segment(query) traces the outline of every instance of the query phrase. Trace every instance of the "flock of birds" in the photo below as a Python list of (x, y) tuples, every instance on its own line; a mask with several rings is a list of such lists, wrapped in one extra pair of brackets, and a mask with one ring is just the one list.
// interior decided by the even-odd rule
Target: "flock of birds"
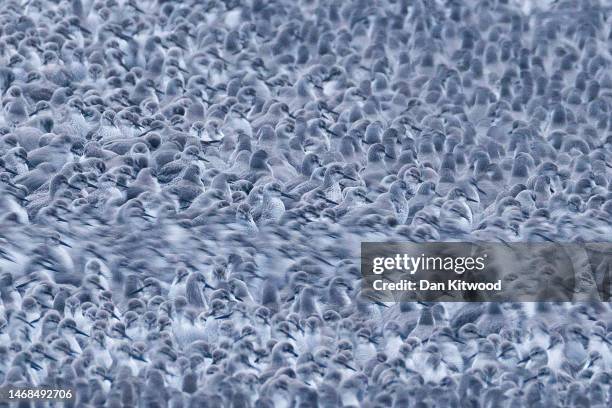
[[(536, 4), (511, 0), (350, 0), (186, 0), (5, 0), (0, 13), (0, 386), (74, 389), (75, 397), (67, 407), (542, 407), (546, 406), (609, 407), (612, 403), (612, 311), (608, 302), (541, 303), (383, 303), (362, 297), (358, 245), (364, 241), (608, 242), (612, 236), (612, 99), (610, 6), (602, 0), (561, 0)], [(545, 274), (527, 270), (523, 279), (537, 283)]]

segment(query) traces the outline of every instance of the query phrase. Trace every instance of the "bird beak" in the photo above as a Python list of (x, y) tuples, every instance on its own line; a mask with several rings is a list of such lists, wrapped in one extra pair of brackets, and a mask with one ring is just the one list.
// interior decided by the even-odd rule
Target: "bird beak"
[(67, 246), (65, 247), (72, 248), (72, 246), (66, 242), (60, 239), (59, 241), (60, 245)]
[(283, 192), (280, 193), (283, 197), (294, 200), (297, 199), (293, 196), (289, 194)]
[(209, 161), (205, 158), (202, 156), (198, 155), (197, 157), (201, 160), (207, 163), (210, 163), (210, 161)]
[[(7, 183), (10, 186), (14, 188), (18, 188), (18, 186), (9, 179)], [(15, 176), (18, 174), (12, 170), (8, 169), (6, 169), (7, 172)], [(16, 197), (17, 197), (14, 193), (13, 195)]]
[(338, 205), (340, 204), (336, 202), (325, 197), (323, 197), (323, 200), (328, 203), (334, 205)]
[(46, 353), (42, 353), (43, 356), (48, 359), (52, 361), (57, 362), (58, 360), (52, 356)]
[(131, 2), (131, 7), (137, 12), (141, 14), (143, 14), (145, 13), (138, 5), (134, 3), (136, 2)]
[(130, 356), (136, 360), (146, 363), (148, 362), (144, 357), (130, 353)]
[(200, 141), (201, 145), (205, 146), (209, 146), (217, 143), (221, 143), (221, 140), (213, 140), (209, 141)]
[(337, 133), (329, 128), (330, 127), (326, 126), (324, 127), (327, 132), (335, 137), (339, 137), (338, 133)]
[(534, 235), (538, 236), (545, 240), (546, 241), (550, 242), (554, 242), (553, 240), (541, 233), (537, 232), (535, 232)]
[(42, 367), (38, 364), (32, 360), (30, 359), (25, 360), (30, 364), (31, 367), (37, 371), (41, 371), (42, 369)]
[(330, 266), (334, 266), (333, 264), (323, 257), (321, 255), (317, 254), (312, 254), (313, 258), (318, 260), (323, 263), (324, 263)]
[(374, 201), (366, 196), (365, 198), (365, 202), (369, 203), (373, 203)]
[(341, 173), (343, 177), (347, 178), (348, 179), (353, 181), (357, 181), (358, 180), (353, 177), (345, 173)]
[(164, 349), (160, 351), (160, 352), (168, 357), (172, 360), (175, 361), (176, 359), (172, 354), (167, 351), (167, 350)]
[(145, 131), (138, 135), (138, 137), (141, 137), (146, 135), (156, 129), (154, 128), (149, 128), (149, 129)]
[(3, 251), (0, 251), (0, 257), (10, 262), (15, 263), (17, 261), (8, 254)]
[(295, 341), (297, 341), (294, 336), (290, 333), (286, 331), (282, 330), (281, 332), (283, 333), (289, 338)]
[(146, 288), (151, 286), (151, 284), (150, 283), (142, 286), (141, 288), (137, 289), (134, 290), (129, 293), (130, 296), (132, 296), (136, 294), (141, 292), (142, 291)]
[(32, 328), (36, 328), (31, 324), (33, 323), (29, 322), (25, 319), (19, 316), (17, 316), (16, 319), (21, 321), (26, 324)]
[(18, 289), (19, 289), (28, 285), (33, 282), (34, 282), (34, 279), (30, 279), (22, 283), (16, 285), (15, 288)]
[(90, 35), (93, 33), (88, 29), (83, 26), (84, 25), (79, 24), (78, 26), (80, 30), (86, 33), (86, 34)]
[(74, 357), (77, 353), (69, 347), (61, 347), (62, 350), (72, 357)]
[[(14, 176), (18, 175), (17, 172), (13, 171), (12, 169), (6, 168), (5, 170), (9, 173), (13, 175)], [(9, 182), (8, 184), (13, 187), (16, 187), (16, 185), (9, 180)]]
[(86, 337), (91, 337), (86, 333), (77, 328), (75, 328), (75, 333)]
[(466, 197), (466, 200), (472, 202), (476, 202), (474, 203), (478, 202), (477, 200), (469, 197)]

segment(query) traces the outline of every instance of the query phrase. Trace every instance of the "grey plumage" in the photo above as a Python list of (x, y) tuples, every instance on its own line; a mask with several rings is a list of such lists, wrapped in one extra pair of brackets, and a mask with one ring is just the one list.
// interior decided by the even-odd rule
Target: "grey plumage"
[[(608, 6), (605, 2), (460, 1), (260, 1), (238, 2), (34, 1), (21, 4), (8, 0), (1, 13), (0, 56), (0, 384), (75, 388), (75, 406), (231, 406), (235, 407), (438, 406), (610, 406), (611, 314), (609, 303), (545, 304), (382, 303), (363, 298), (358, 263), (360, 241), (517, 241), (608, 242), (611, 235), (611, 143)], [(603, 254), (590, 277), (578, 276), (579, 288), (604, 282), (610, 263)], [(534, 266), (529, 276), (548, 275), (548, 267)]]

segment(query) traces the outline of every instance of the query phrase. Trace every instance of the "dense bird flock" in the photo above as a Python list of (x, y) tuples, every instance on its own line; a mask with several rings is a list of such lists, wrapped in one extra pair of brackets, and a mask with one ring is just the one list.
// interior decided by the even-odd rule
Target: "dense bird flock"
[[(6, 0), (0, 8), (0, 299), (0, 385), (72, 388), (76, 397), (66, 406), (89, 407), (554, 407), (609, 407), (612, 403), (612, 313), (609, 303), (381, 303), (360, 296), (359, 243), (365, 241), (605, 242), (612, 238), (612, 92), (610, 6), (595, 0), (541, 2), (398, 0), (226, 0), (222, 1)], [(547, 271), (525, 270), (525, 285), (540, 284)]]

